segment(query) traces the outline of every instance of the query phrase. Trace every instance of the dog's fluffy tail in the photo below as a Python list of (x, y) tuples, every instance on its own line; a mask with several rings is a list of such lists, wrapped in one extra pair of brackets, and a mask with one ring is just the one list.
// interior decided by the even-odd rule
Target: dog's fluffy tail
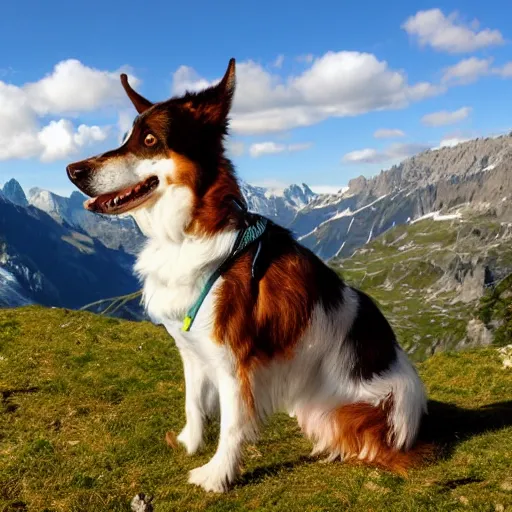
[(355, 460), (380, 467), (404, 475), (408, 469), (420, 465), (430, 459), (434, 454), (434, 446), (417, 441), (421, 422), (426, 412), (426, 399), (422, 382), (404, 354), (400, 350), (395, 366), (388, 374), (370, 383), (368, 387), (383, 399), (377, 404), (361, 401), (332, 408), (315, 405), (298, 411), (297, 418), (304, 433), (315, 443), (313, 454), (327, 453), (329, 459)]
[(328, 453), (328, 460), (357, 461), (386, 469), (405, 476), (408, 469), (419, 465), (432, 455), (432, 446), (424, 444), (417, 443), (408, 450), (397, 448), (394, 439), (393, 429), (390, 423), (393, 407), (393, 398), (388, 398), (377, 406), (367, 403), (359, 402), (342, 406), (331, 410), (311, 409), (307, 411), (303, 410), (298, 416), (299, 423), (304, 432), (315, 444), (313, 454)]

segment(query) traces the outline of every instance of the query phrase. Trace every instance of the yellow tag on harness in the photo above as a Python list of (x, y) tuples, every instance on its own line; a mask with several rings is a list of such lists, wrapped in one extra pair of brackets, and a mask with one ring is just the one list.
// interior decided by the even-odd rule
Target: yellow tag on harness
[(190, 316), (186, 316), (183, 321), (182, 330), (184, 331), (188, 331), (190, 328), (192, 322), (192, 318)]

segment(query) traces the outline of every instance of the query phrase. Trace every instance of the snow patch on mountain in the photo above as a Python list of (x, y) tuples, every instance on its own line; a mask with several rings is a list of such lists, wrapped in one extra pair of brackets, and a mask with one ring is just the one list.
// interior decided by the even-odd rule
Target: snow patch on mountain
[(460, 212), (458, 212), (451, 214), (442, 214), (438, 211), (434, 211), (426, 214), (422, 216), (411, 221), (410, 224), (413, 224), (423, 220), (430, 219), (437, 221), (441, 221), (454, 220), (461, 219), (462, 216)]
[(4, 268), (0, 266), (0, 307), (15, 307), (27, 305), (33, 302), (23, 294), (23, 290), (15, 276)]
[(247, 203), (249, 210), (268, 217), (281, 225), (286, 226), (291, 222), (297, 212), (308, 205), (312, 201), (318, 197), (306, 184), (296, 185), (291, 185), (283, 189), (276, 187), (269, 188), (260, 186), (253, 185), (241, 180), (240, 185), (241, 191)]

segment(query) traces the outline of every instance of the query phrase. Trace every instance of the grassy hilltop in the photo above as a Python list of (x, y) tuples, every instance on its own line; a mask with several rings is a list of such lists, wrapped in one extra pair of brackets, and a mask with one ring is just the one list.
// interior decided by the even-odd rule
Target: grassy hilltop
[(418, 365), (429, 392), (431, 413), (425, 436), (438, 442), (443, 447), (442, 459), (427, 467), (412, 471), (407, 480), (379, 470), (337, 463), (323, 464), (308, 458), (311, 445), (300, 434), (295, 421), (283, 415), (276, 416), (255, 446), (247, 446), (243, 476), (237, 486), (227, 495), (211, 495), (186, 483), (187, 471), (206, 462), (215, 449), (216, 425), (211, 425), (206, 452), (192, 457), (166, 443), (166, 432), (179, 432), (184, 423), (184, 389), (181, 364), (176, 347), (161, 327), (101, 317), (88, 313), (30, 306), (14, 310), (0, 310), (0, 511), (59, 512), (130, 511), (129, 500), (139, 491), (154, 495), (155, 512), (207, 510), (338, 511), (443, 511), (466, 510), (499, 511), (512, 510), (512, 369), (505, 369), (495, 347), (437, 354)]
[(502, 345), (512, 343), (512, 224), (498, 222), (492, 215), (476, 213), (472, 210), (457, 209), (459, 216), (445, 220), (425, 219), (409, 225), (401, 225), (391, 229), (358, 250), (349, 258), (332, 260), (332, 265), (346, 281), (368, 292), (376, 299), (396, 331), (401, 344), (415, 361), (421, 361), (435, 352), (491, 343)]

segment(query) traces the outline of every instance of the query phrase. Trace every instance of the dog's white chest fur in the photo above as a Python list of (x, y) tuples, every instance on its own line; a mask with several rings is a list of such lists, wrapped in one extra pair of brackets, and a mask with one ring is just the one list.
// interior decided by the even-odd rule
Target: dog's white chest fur
[(232, 231), (206, 238), (186, 237), (179, 243), (166, 239), (151, 238), (138, 258), (135, 270), (144, 281), (143, 290), (143, 300), (149, 316), (154, 322), (166, 325), (182, 321), (188, 310), (198, 298), (207, 280), (229, 253), (234, 243), (237, 233)]

